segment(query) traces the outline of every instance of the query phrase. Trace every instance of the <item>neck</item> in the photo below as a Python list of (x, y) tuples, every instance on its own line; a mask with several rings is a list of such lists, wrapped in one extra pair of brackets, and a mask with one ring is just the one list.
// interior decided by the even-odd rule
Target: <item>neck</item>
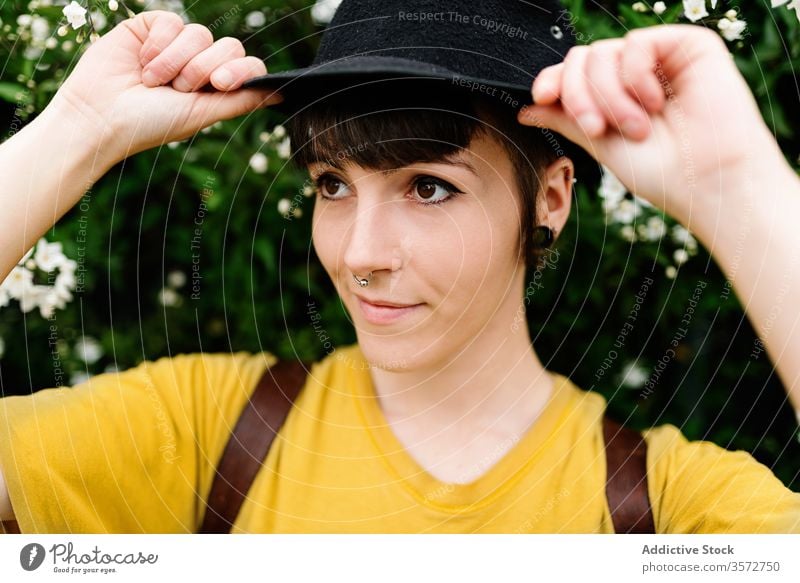
[(372, 380), (384, 414), (390, 422), (408, 421), (430, 429), (449, 427), (457, 427), (494, 432), (498, 435), (523, 433), (538, 416), (553, 391), (553, 377), (542, 365), (532, 346), (526, 322), (518, 316), (519, 301), (508, 301), (509, 306), (501, 305), (488, 327), (451, 354), (446, 362), (439, 362), (429, 367), (407, 371), (392, 371), (380, 368), (371, 369)]

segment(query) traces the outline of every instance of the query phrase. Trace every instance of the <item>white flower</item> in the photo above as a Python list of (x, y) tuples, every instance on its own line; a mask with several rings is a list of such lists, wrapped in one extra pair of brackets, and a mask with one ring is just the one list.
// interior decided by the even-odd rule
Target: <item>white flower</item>
[(788, 0), (771, 0), (771, 6), (772, 8), (776, 8), (781, 6), (790, 1)]
[[(742, 38), (742, 34), (746, 27), (746, 22), (743, 20), (738, 20), (730, 21), (726, 19), (721, 19), (718, 24), (718, 28), (720, 29), (722, 35), (726, 40), (731, 41), (739, 40)], [(723, 26), (723, 23), (727, 23), (727, 26)]]
[(23, 14), (18, 16), (16, 20), (17, 24), (21, 27), (27, 27), (31, 25), (33, 18), (30, 14)]
[(603, 199), (604, 210), (608, 212), (617, 207), (624, 198), (627, 192), (627, 188), (621, 182), (607, 167), (602, 166), (602, 178), (600, 187), (598, 193)]
[(69, 380), (71, 386), (82, 384), (90, 380), (91, 376), (84, 371), (77, 371), (72, 373), (70, 377), (70, 382)]
[(270, 133), (265, 131), (262, 131), (259, 135), (259, 139), (263, 142), (268, 142), (270, 139)]
[(673, 258), (676, 264), (680, 265), (686, 262), (689, 258), (688, 252), (684, 249), (676, 249), (673, 254)]
[(637, 230), (639, 236), (648, 241), (658, 241), (666, 234), (667, 230), (666, 224), (660, 216), (650, 216), (645, 224), (638, 225)]
[(162, 288), (159, 292), (158, 299), (161, 304), (166, 307), (175, 307), (181, 304), (181, 300), (180, 295), (172, 289), (168, 288)]
[(278, 203), (277, 207), (280, 214), (283, 215), (288, 215), (291, 210), (291, 201), (283, 197)]
[(95, 363), (103, 356), (104, 352), (100, 343), (94, 338), (90, 336), (81, 336), (76, 342), (74, 347), (77, 358), (90, 365)]
[(622, 238), (628, 241), (632, 242), (636, 241), (636, 234), (634, 228), (630, 225), (624, 225), (620, 230), (620, 234)]
[(65, 6), (62, 11), (68, 22), (74, 29), (78, 29), (86, 23), (86, 12), (88, 11), (74, 0), (72, 0), (69, 5)]
[(266, 22), (266, 18), (263, 12), (259, 11), (254, 11), (247, 14), (245, 18), (245, 22), (248, 27), (253, 28), (259, 28), (263, 26)]
[(315, 191), (312, 185), (305, 185), (303, 188), (302, 194), (307, 197), (310, 197), (314, 195)]
[(311, 10), (311, 16), (315, 23), (321, 25), (327, 25), (332, 20), (337, 8), (340, 4), (342, 0), (317, 0), (317, 1)]
[(674, 242), (681, 245), (692, 246), (696, 246), (696, 240), (689, 230), (679, 224), (672, 226), (671, 235)]
[(716, 8), (717, 0), (709, 0), (711, 1), (711, 5), (712, 9), (714, 9)]
[(116, 11), (119, 7), (117, 0), (109, 0), (108, 5), (110, 11)]
[(1, 286), (0, 287), (0, 307), (4, 307), (9, 304), (10, 299), (11, 299), (9, 294), (5, 287)]
[(46, 239), (42, 238), (37, 242), (35, 254), (33, 258), (39, 268), (48, 273), (52, 271), (63, 264), (67, 259), (62, 250), (62, 244), (59, 242), (48, 243)]
[(709, 15), (706, 9), (705, 0), (683, 0), (684, 14), (690, 21), (695, 22)]
[(170, 272), (167, 277), (167, 281), (169, 286), (173, 288), (179, 288), (183, 286), (186, 282), (186, 276), (184, 272), (175, 270)]
[(253, 171), (259, 174), (262, 174), (266, 172), (268, 168), (268, 164), (269, 160), (265, 154), (261, 152), (257, 152), (252, 155), (249, 161), (249, 164)]
[(738, 14), (736, 10), (733, 9), (726, 11), (725, 16), (726, 18), (732, 21), (737, 19)]
[(40, 16), (35, 16), (31, 24), (31, 36), (33, 41), (36, 42), (43, 43), (48, 37), (50, 33), (50, 26), (48, 20)]
[(66, 300), (50, 286), (35, 286), (37, 290), (36, 296), (33, 300), (39, 308), (40, 314), (43, 318), (48, 319), (52, 317), (56, 309), (63, 309), (66, 305)]
[(15, 266), (3, 282), (2, 287), (10, 297), (18, 300), (22, 298), (25, 291), (33, 286), (33, 273), (24, 266)]
[(671, 265), (665, 268), (665, 276), (671, 279), (674, 279), (677, 273), (677, 271), (675, 267)]
[(24, 313), (30, 312), (35, 308), (39, 306), (39, 302), (43, 294), (48, 289), (48, 286), (36, 285), (30, 284), (23, 289), (18, 299), (20, 303), (20, 310)]
[(91, 14), (92, 23), (95, 30), (101, 30), (106, 27), (107, 23), (107, 18), (102, 12), (98, 11), (93, 11), (89, 14)]
[(639, 388), (648, 380), (649, 375), (646, 369), (633, 360), (632, 362), (627, 363), (621, 373), (622, 379), (622, 384), (630, 388)]
[(279, 157), (283, 159), (289, 159), (291, 155), (291, 149), (290, 138), (286, 136), (282, 141), (277, 147), (277, 152)]
[(274, 129), (273, 130), (272, 135), (275, 139), (279, 139), (283, 138), (286, 134), (286, 130), (284, 126), (282, 125), (276, 125)]
[(658, 1), (653, 4), (653, 11), (656, 15), (660, 15), (664, 13), (666, 10), (666, 6), (664, 2), (662, 1)]
[(624, 225), (632, 223), (640, 213), (640, 209), (634, 200), (627, 199), (623, 199), (617, 208), (612, 210), (611, 217), (613, 221)]
[(637, 12), (646, 12), (648, 9), (647, 5), (642, 2), (634, 2), (636, 3), (632, 4), (632, 9)]
[(29, 45), (23, 52), (23, 57), (27, 60), (37, 60), (43, 53), (43, 48), (37, 46)]

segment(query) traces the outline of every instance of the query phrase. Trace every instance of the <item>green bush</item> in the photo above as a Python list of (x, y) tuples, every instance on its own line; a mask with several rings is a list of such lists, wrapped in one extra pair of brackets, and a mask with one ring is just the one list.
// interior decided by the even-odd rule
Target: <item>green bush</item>
[[(321, 358), (329, 350), (309, 314), (311, 301), (333, 346), (356, 341), (355, 333), (310, 244), (311, 203), (305, 175), (288, 162), (279, 114), (265, 110), (212, 127), (184, 142), (141, 153), (115, 166), (47, 236), (78, 264), (73, 299), (51, 314), (20, 310), (16, 299), (0, 310), (0, 380), (4, 394), (22, 394), (44, 387), (75, 383), (86, 375), (133, 366), (144, 359), (195, 351), (269, 350), (285, 358)], [(570, 376), (580, 387), (601, 392), (609, 400), (611, 413), (637, 428), (669, 422), (679, 426), (690, 439), (708, 439), (728, 448), (749, 450), (793, 489), (800, 491), (800, 446), (796, 440), (797, 422), (776, 376), (733, 292), (709, 255), (668, 217), (622, 193), (609, 180), (597, 195), (598, 185), (578, 183), (571, 220), (545, 270), (530, 274), (526, 300), (532, 339), (545, 366)], [(0, 90), (9, 138), (47, 103), (79, 55), (87, 28), (56, 32), (64, 23), (61, 4), (35, 0), (23, 8), (0, 4), (4, 70)], [(799, 22), (794, 10), (750, 3), (737, 14), (748, 23), (738, 39), (729, 44), (785, 154), (797, 164), (799, 114), (793, 69), (800, 64)], [(216, 36), (237, 36), (275, 72), (310, 63), (323, 28), (311, 19), (309, 1), (252, 1), (244, 9), (236, 2), (193, 3), (185, 12), (186, 19), (209, 26)], [(681, 2), (669, 1), (659, 16), (645, 3), (565, 1), (563, 24), (583, 42), (622, 35), (626, 30), (666, 22), (686, 22)], [(114, 13), (105, 2), (91, 2), (94, 26), (101, 34), (125, 16), (124, 4)], [(697, 25), (719, 28), (727, 11), (741, 3), (720, 1)], [(147, 7), (183, 10), (180, 0), (147, 3)], [(281, 213), (287, 206), (297, 210), (287, 217)], [(38, 271), (37, 282), (49, 275)]]

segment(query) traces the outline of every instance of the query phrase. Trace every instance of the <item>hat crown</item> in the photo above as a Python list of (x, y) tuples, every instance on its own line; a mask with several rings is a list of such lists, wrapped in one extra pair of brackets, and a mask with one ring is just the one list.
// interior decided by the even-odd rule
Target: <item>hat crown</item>
[(566, 12), (556, 0), (529, 2), (518, 0), (449, 0), (384, 0), (377, 2), (366, 0), (343, 0), (323, 36), (313, 65), (344, 61), (355, 56), (376, 56), (409, 59), (442, 68), (445, 75), (457, 74), (469, 79), (484, 80), (503, 86), (516, 86), (529, 91), (532, 80), (542, 68), (562, 61), (568, 50), (575, 44), (571, 35), (566, 33)]

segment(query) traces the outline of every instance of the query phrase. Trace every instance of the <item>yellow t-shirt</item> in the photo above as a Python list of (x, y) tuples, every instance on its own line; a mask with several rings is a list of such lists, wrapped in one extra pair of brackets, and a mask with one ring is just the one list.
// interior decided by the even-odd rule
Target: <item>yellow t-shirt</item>
[[(601, 421), (606, 401), (600, 394), (581, 390), (564, 376), (556, 374), (556, 389), (537, 422), (476, 480), (468, 484), (443, 483), (424, 470), (403, 448), (387, 424), (373, 391), (368, 365), (357, 344), (341, 347), (312, 367), (305, 386), (270, 451), (237, 518), (233, 532), (302, 533), (613, 533), (605, 491), (606, 471)], [(161, 533), (194, 532), (201, 522), (215, 467), (240, 412), (265, 367), (276, 362), (272, 353), (194, 354), (149, 361), (126, 371), (99, 375), (74, 388), (46, 389), (29, 396), (0, 398), (0, 462), (21, 532), (51, 533)], [(765, 467), (744, 451), (730, 452), (710, 442), (688, 442), (675, 426), (663, 425), (646, 431), (649, 492), (658, 533), (732, 532), (800, 533), (800, 494), (791, 492)]]

